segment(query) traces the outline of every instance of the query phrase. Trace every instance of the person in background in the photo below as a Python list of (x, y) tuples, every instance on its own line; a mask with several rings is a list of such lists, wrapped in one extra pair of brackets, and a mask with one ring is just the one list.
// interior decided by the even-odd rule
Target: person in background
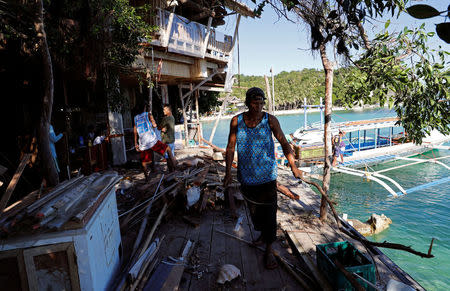
[(235, 147), (237, 147), (238, 157), (238, 179), (241, 184), (241, 191), (248, 204), (251, 217), (255, 230), (261, 231), (260, 237), (252, 243), (256, 245), (266, 244), (264, 259), (265, 267), (272, 270), (278, 266), (271, 246), (276, 239), (277, 224), (276, 220), (277, 206), (277, 167), (275, 156), (273, 135), (279, 141), (293, 173), (296, 178), (301, 178), (302, 172), (296, 167), (293, 153), (276, 117), (262, 111), (265, 103), (265, 95), (262, 89), (254, 87), (247, 90), (245, 103), (249, 110), (233, 117), (230, 124), (230, 130), (226, 152), (226, 171), (224, 181), (224, 188), (232, 182), (231, 168), (234, 157)]
[(339, 129), (339, 134), (334, 136), (332, 140), (333, 154), (333, 160), (332, 165), (333, 167), (337, 165), (337, 159), (340, 155), (341, 158), (341, 162), (343, 163), (343, 153), (345, 150), (345, 142), (343, 141), (343, 137), (345, 134), (346, 133), (340, 130)]
[(148, 166), (152, 161), (152, 151), (163, 155), (166, 153), (168, 154), (167, 164), (170, 171), (175, 171), (176, 161), (173, 156), (171, 149), (167, 145), (158, 140), (156, 134), (154, 130), (156, 127), (156, 123), (153, 117), (147, 110), (147, 106), (145, 103), (142, 107), (142, 112), (134, 117), (134, 139), (136, 151), (140, 152), (141, 156), (141, 161), (145, 177), (148, 179)]
[(55, 144), (57, 142), (62, 138), (63, 134), (61, 133), (57, 135), (55, 133), (54, 129), (52, 125), (51, 124), (49, 128), (49, 132), (50, 148), (51, 152), (58, 174), (60, 171), (60, 169), (58, 164), (56, 151)]
[[(175, 133), (174, 135), (175, 129), (175, 119), (173, 115), (172, 116), (172, 111), (170, 105), (166, 104), (163, 108), (164, 117), (161, 122), (159, 127), (161, 131), (161, 141), (169, 146), (171, 150), (173, 155), (174, 155), (174, 151)], [(166, 160), (168, 158), (168, 154), (166, 152), (165, 156)]]
[(88, 132), (86, 137), (87, 139), (88, 145), (90, 142), (91, 146), (94, 141), (95, 136), (96, 138), (95, 128), (92, 124), (88, 126)]

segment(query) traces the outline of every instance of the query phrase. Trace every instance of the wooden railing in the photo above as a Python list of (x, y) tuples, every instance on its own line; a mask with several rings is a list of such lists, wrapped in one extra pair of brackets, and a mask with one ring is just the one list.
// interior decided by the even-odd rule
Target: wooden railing
[[(174, 14), (171, 21), (170, 12), (166, 10), (158, 9), (154, 19), (154, 24), (159, 26), (159, 30), (154, 36), (151, 44), (167, 47), (169, 52), (173, 52), (177, 53), (201, 58), (206, 57), (227, 62), (232, 48), (232, 37), (216, 31), (212, 26), (207, 44), (205, 46), (205, 41), (208, 29), (207, 26), (189, 20), (181, 16)], [(171, 26), (170, 32), (167, 31), (169, 26)]]

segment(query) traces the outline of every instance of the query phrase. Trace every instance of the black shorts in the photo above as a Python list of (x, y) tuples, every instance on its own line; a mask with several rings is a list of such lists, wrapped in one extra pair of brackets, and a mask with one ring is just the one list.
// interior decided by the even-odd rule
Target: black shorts
[(267, 183), (256, 185), (241, 185), (241, 191), (248, 204), (251, 217), (255, 230), (261, 231), (262, 240), (267, 243), (273, 243), (276, 239), (276, 235), (277, 223), (276, 219), (277, 205), (277, 188), (276, 180)]

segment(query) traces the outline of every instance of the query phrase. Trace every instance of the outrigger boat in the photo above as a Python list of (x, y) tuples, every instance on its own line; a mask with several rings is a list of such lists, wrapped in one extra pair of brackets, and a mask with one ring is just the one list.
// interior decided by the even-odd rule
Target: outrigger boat
[[(440, 165), (450, 171), (449, 166), (440, 161), (450, 157), (448, 156), (426, 159), (411, 158), (410, 157), (434, 149), (450, 149), (450, 147), (441, 145), (450, 140), (450, 136), (443, 135), (437, 131), (433, 131), (423, 140), (422, 145), (418, 145), (409, 140), (403, 129), (398, 123), (398, 117), (384, 118), (337, 123), (333, 123), (331, 127), (332, 136), (336, 135), (341, 130), (346, 133), (343, 139), (345, 143), (344, 162), (332, 168), (332, 173), (342, 173), (366, 178), (380, 184), (393, 196), (403, 195), (423, 188), (450, 181), (450, 176), (430, 183), (406, 190), (393, 179), (381, 173), (400, 168), (421, 163), (433, 162)], [(295, 150), (296, 157), (302, 170), (313, 176), (322, 173), (324, 154), (324, 144), (323, 139), (324, 133), (321, 124), (311, 128), (307, 127), (306, 109), (305, 112), (305, 127), (298, 129), (292, 134), (294, 138), (292, 144)], [(403, 160), (409, 163), (378, 171), (371, 171), (369, 166), (396, 160)], [(277, 147), (277, 155), (282, 165), (283, 162), (281, 147)], [(388, 181), (394, 187), (389, 186)]]

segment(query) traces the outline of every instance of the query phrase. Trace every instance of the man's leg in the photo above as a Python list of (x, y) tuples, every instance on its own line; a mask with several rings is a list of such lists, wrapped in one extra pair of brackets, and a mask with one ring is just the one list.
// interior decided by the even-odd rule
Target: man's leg
[(276, 180), (262, 185), (252, 186), (247, 186), (241, 187), (242, 192), (247, 199), (255, 201), (260, 204), (252, 204), (249, 200), (248, 203), (254, 229), (262, 232), (259, 238), (253, 242), (256, 245), (264, 243), (266, 244), (266, 249), (264, 257), (264, 263), (266, 268), (273, 269), (278, 266), (273, 253), (272, 245), (276, 238), (277, 223), (276, 221), (277, 203)]
[(165, 152), (168, 156), (167, 162), (168, 164), (169, 171), (173, 172), (175, 169), (176, 165), (176, 161), (173, 155), (171, 148), (168, 146), (165, 151)]
[(141, 163), (142, 167), (146, 180), (148, 180), (149, 174), (148, 164), (151, 163), (152, 163), (152, 158), (151, 151), (146, 150), (141, 152)]
[(272, 191), (274, 198), (271, 205), (262, 207), (262, 211), (261, 215), (264, 215), (265, 222), (261, 233), (262, 239), (266, 244), (266, 248), (264, 258), (265, 267), (269, 269), (275, 269), (278, 265), (276, 259), (273, 253), (272, 243), (276, 241), (277, 221), (276, 222), (277, 205), (277, 198), (276, 181), (274, 187), (270, 187), (267, 191)]

